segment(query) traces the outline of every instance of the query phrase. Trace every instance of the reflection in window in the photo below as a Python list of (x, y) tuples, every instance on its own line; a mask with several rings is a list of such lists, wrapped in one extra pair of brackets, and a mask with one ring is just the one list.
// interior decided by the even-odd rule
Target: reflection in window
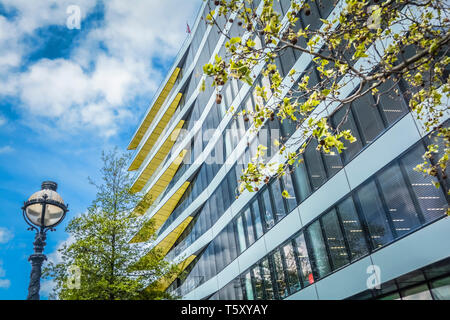
[(287, 282), (290, 293), (296, 292), (297, 291), (301, 289), (300, 282), (298, 272), (297, 264), (295, 258), (294, 251), (293, 247), (291, 243), (287, 243), (289, 244), (284, 245), (282, 249), (283, 251), (284, 259), (286, 267), (287, 278)]
[(347, 106), (343, 106), (332, 116), (332, 120), (334, 128), (339, 127), (339, 132), (346, 130), (350, 130), (352, 134), (356, 139), (356, 142), (351, 143), (346, 140), (344, 142), (345, 149), (343, 153), (344, 158), (346, 163), (350, 161), (362, 148), (362, 143), (351, 111)]
[(400, 167), (394, 163), (378, 175), (380, 186), (389, 212), (389, 216), (395, 229), (397, 236), (401, 236), (410, 232), (420, 225), (420, 221), (413, 202), (403, 179)]
[(242, 253), (246, 248), (245, 232), (244, 231), (243, 218), (241, 215), (236, 221), (237, 238), (238, 238), (240, 253)]
[(262, 199), (264, 206), (264, 216), (266, 228), (267, 230), (271, 229), (274, 225), (275, 224), (273, 212), (270, 198), (269, 189), (267, 188), (263, 191), (262, 195)]
[(357, 192), (361, 206), (362, 212), (367, 222), (371, 241), (375, 249), (380, 247), (389, 242), (392, 241), (393, 237), (377, 190), (374, 182), (373, 181), (360, 188)]
[(371, 143), (378, 135), (378, 134), (384, 130), (384, 126), (380, 115), (377, 107), (373, 98), (371, 94), (367, 94), (355, 100), (352, 104), (352, 108), (355, 116), (359, 124), (361, 132), (359, 133), (361, 134), (365, 145)]
[(304, 153), (304, 157), (305, 161), (309, 174), (310, 179), (314, 190), (318, 189), (327, 179), (320, 152), (316, 150), (317, 144), (317, 140), (312, 140), (306, 148)]
[(302, 278), (303, 286), (307, 286), (314, 283), (314, 279), (311, 266), (309, 257), (306, 245), (304, 234), (302, 231), (294, 240), (298, 258), (301, 278)]
[(358, 258), (368, 253), (367, 245), (364, 237), (364, 233), (351, 196), (340, 203), (337, 207), (344, 231), (348, 243), (351, 256), (351, 260)]
[(246, 227), (248, 238), (248, 242), (249, 246), (253, 244), (255, 241), (255, 233), (252, 219), (251, 212), (250, 208), (247, 208), (244, 213), (246, 225)]
[(297, 206), (297, 202), (295, 196), (295, 192), (293, 184), (291, 174), (287, 173), (281, 177), (283, 184), (283, 188), (288, 192), (289, 196), (286, 198), (284, 198), (288, 208), (288, 212), (290, 212)]
[(408, 108), (401, 94), (394, 91), (398, 90), (398, 86), (394, 86), (392, 80), (388, 79), (378, 87), (379, 93), (379, 104), (381, 113), (383, 114), (388, 124), (389, 125), (393, 124), (400, 117), (408, 112)]
[(259, 207), (258, 199), (256, 198), (252, 203), (252, 209), (254, 220), (256, 235), (257, 238), (260, 238), (263, 234), (263, 228), (261, 218), (261, 213)]
[(275, 215), (276, 221), (278, 221), (286, 215), (286, 213), (284, 205), (284, 199), (282, 195), (281, 187), (279, 178), (272, 181), (271, 186), (270, 184), (273, 197), (275, 209)]
[(249, 272), (247, 272), (244, 277), (244, 283), (246, 294), (247, 301), (248, 300), (255, 300), (253, 290), (252, 284), (251, 273)]
[(334, 269), (339, 268), (349, 263), (349, 260), (345, 243), (343, 236), (336, 213), (337, 212), (333, 209), (322, 217), (322, 222), (325, 235), (325, 240), (328, 246)]
[(315, 274), (320, 278), (326, 275), (331, 272), (331, 268), (329, 262), (320, 224), (320, 221), (317, 220), (308, 227), (307, 232), (310, 245), (311, 244), (312, 258)]
[(431, 288), (434, 299), (439, 300), (450, 300), (450, 276), (437, 280), (431, 282)]
[(420, 143), (399, 160), (403, 166), (407, 177), (409, 181), (407, 182), (418, 203), (423, 215), (425, 222), (430, 222), (444, 215), (448, 204), (444, 192), (442, 188), (436, 188), (431, 181), (437, 182), (436, 178), (424, 175), (414, 170), (414, 167), (419, 163), (422, 156), (425, 152), (425, 149), (422, 143)]
[(432, 300), (432, 297), (430, 292), (426, 284), (416, 286), (412, 288), (406, 289), (401, 292), (402, 300)]
[(274, 294), (273, 285), (270, 268), (269, 266), (269, 262), (268, 258), (264, 258), (262, 262), (261, 267), (264, 284), (265, 291), (265, 295), (266, 299), (273, 300), (274, 298)]
[(305, 200), (311, 193), (311, 189), (306, 169), (305, 164), (306, 163), (299, 163), (301, 164), (296, 164), (296, 166), (293, 173), (293, 178), (296, 184), (296, 195), (299, 203)]
[(257, 264), (252, 270), (254, 278), (254, 282), (255, 294), (254, 296), (255, 300), (260, 300), (264, 299), (264, 293), (263, 278), (261, 274), (261, 270), (259, 264)]
[(278, 250), (274, 252), (273, 256), (273, 260), (275, 268), (276, 284), (277, 284), (278, 296), (280, 298), (284, 298), (289, 295), (287, 288), (284, 271), (282, 258), (279, 250)]

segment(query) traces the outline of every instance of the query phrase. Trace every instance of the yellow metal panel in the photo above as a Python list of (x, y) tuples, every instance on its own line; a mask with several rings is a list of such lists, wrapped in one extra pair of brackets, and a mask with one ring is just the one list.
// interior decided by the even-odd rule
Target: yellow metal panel
[(160, 135), (172, 117), (176, 110), (181, 99), (183, 93), (178, 93), (176, 97), (168, 109), (160, 120), (157, 126), (150, 135), (147, 139), (145, 143), (131, 164), (128, 170), (130, 171), (137, 170), (145, 159)]
[(155, 170), (159, 167), (161, 163), (165, 158), (175, 143), (178, 137), (181, 132), (181, 128), (184, 124), (184, 120), (181, 120), (177, 125), (167, 140), (166, 140), (158, 151), (157, 155), (147, 164), (146, 168), (142, 171), (140, 175), (136, 180), (132, 188), (132, 192), (137, 192), (141, 190), (148, 180), (153, 174)]
[(159, 243), (154, 248), (158, 248), (164, 256), (166, 255), (175, 242), (179, 237), (194, 217), (189, 216), (179, 225), (170, 233)]
[(165, 291), (170, 285), (177, 277), (180, 273), (184, 271), (196, 257), (196, 255), (192, 255), (187, 258), (177, 265), (177, 273), (169, 277), (162, 277), (158, 282), (157, 289), (163, 291)]
[(163, 103), (172, 89), (174, 85), (179, 73), (181, 69), (177, 67), (172, 74), (169, 79), (165, 86), (158, 97), (153, 104), (152, 107), (141, 124), (132, 140), (128, 146), (128, 150), (134, 150), (139, 144), (142, 138), (152, 122), (155, 116), (161, 107)]
[(178, 202), (188, 187), (190, 182), (186, 181), (155, 214), (148, 223), (144, 224), (143, 228), (134, 236), (130, 242), (133, 243), (144, 242), (149, 240), (152, 234), (152, 230), (158, 230), (161, 226), (168, 218), (175, 208)]
[[(183, 149), (178, 156), (169, 166), (159, 178), (153, 186), (148, 192), (146, 196), (149, 199), (154, 199), (147, 202), (149, 207), (153, 202), (159, 195), (167, 186), (170, 181), (173, 177), (176, 171), (183, 160), (188, 150)], [(141, 191), (150, 176), (146, 179), (142, 179), (139, 177), (131, 188), (131, 192), (135, 193)]]

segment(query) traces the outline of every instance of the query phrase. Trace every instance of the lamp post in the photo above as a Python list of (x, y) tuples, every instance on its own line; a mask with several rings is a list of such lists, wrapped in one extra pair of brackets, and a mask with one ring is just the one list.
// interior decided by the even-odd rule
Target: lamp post
[(47, 258), (43, 253), (46, 242), (45, 243), (47, 231), (55, 231), (54, 227), (61, 223), (68, 211), (68, 205), (64, 203), (60, 195), (56, 192), (57, 188), (57, 183), (50, 181), (46, 181), (41, 184), (42, 189), (32, 195), (24, 204), (22, 208), (23, 212), (23, 216), (26, 222), (30, 226), (28, 230), (36, 230), (34, 245), (34, 252), (28, 259), (31, 263), (32, 267), (27, 300), (39, 300), (40, 281), (42, 264)]

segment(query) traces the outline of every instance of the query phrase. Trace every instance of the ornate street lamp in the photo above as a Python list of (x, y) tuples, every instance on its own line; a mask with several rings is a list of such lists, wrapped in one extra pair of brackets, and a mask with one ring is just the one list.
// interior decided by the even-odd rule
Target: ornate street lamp
[(32, 267), (27, 300), (39, 300), (39, 296), (42, 262), (48, 258), (43, 254), (47, 231), (55, 231), (54, 227), (61, 223), (68, 211), (68, 205), (64, 203), (60, 195), (56, 192), (57, 188), (57, 183), (50, 181), (46, 181), (42, 183), (42, 190), (35, 193), (25, 202), (22, 208), (24, 219), (30, 227), (28, 230), (36, 230), (34, 245), (34, 253), (29, 257)]

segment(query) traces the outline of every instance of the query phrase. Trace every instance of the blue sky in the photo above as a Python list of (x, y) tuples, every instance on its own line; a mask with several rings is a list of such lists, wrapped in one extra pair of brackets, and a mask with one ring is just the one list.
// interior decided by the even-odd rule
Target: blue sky
[[(59, 192), (69, 205), (69, 216), (57, 231), (49, 234), (45, 251), (51, 258), (56, 259), (56, 248), (70, 236), (63, 231), (70, 217), (85, 211), (95, 196), (95, 190), (88, 182), (87, 177), (98, 178), (101, 151), (117, 147), (124, 151), (142, 116), (186, 36), (186, 21), (193, 25), (201, 0), (106, 0), (0, 0), (0, 201), (0, 299), (25, 299), (31, 267), (27, 259), (32, 252), (33, 232), (27, 231), (20, 207), (31, 194), (39, 189), (43, 180), (55, 180), (59, 185)], [(81, 10), (81, 29), (67, 28), (68, 5), (77, 5)], [(43, 283), (42, 298), (46, 295), (52, 283)]]

